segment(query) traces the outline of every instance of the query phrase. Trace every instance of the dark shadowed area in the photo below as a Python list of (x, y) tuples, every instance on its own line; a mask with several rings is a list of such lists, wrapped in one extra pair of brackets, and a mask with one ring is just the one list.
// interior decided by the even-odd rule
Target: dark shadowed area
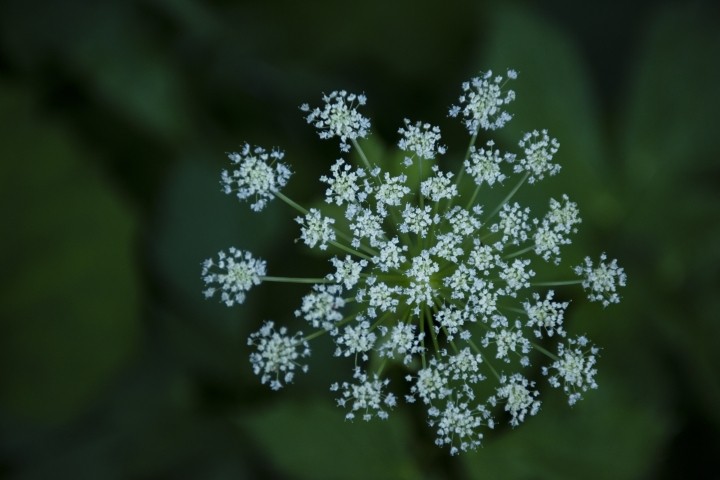
[[(713, 2), (649, 1), (626, 2), (420, 1), (415, 0), (348, 2), (146, 0), (116, 1), (6, 0), (0, 4), (0, 287), (0, 479), (136, 479), (635, 479), (718, 478), (717, 455), (720, 450), (720, 269), (720, 8)], [(318, 180), (339, 156), (336, 141), (320, 141), (297, 107), (306, 101), (318, 105), (322, 93), (342, 88), (367, 94), (372, 131), (366, 148), (379, 153), (394, 147), (404, 117), (439, 124), (453, 166), (467, 142), (463, 125), (446, 115), (463, 82), (487, 68), (502, 72), (516, 68), (514, 120), (496, 137), (508, 144), (528, 130), (547, 127), (560, 141), (561, 173), (543, 186), (543, 201), (566, 192), (582, 210), (581, 232), (568, 252), (572, 259), (607, 251), (629, 274), (622, 303), (604, 309), (574, 289), (567, 321), (573, 331), (586, 332), (601, 348), (597, 389), (571, 409), (560, 391), (542, 387), (542, 411), (519, 427), (489, 431), (480, 450), (454, 457), (436, 446), (421, 409), (397, 407), (387, 421), (345, 422), (328, 385), (347, 376), (349, 362), (333, 358), (331, 344), (313, 344), (310, 371), (278, 393), (260, 384), (249, 363), (247, 337), (267, 319), (288, 325), (306, 288), (269, 284), (253, 289), (244, 305), (232, 309), (202, 297), (201, 262), (232, 244), (268, 260), (270, 275), (325, 275), (328, 263), (299, 243), (295, 212), (275, 201), (259, 215), (220, 191), (219, 176), (229, 153), (245, 143), (282, 147), (294, 173), (286, 193), (308, 206), (321, 202), (325, 187)]]

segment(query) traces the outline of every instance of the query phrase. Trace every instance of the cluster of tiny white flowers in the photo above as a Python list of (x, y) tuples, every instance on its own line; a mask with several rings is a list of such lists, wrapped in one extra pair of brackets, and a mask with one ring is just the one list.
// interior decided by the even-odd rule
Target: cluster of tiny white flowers
[(568, 348), (559, 343), (558, 352), (558, 359), (549, 367), (543, 367), (542, 371), (544, 375), (548, 375), (551, 370), (556, 373), (548, 378), (550, 383), (555, 388), (562, 386), (564, 391), (568, 396), (568, 403), (572, 405), (582, 398), (581, 392), (585, 392), (589, 389), (599, 388), (594, 379), (597, 371), (594, 367), (597, 361), (598, 347), (590, 346), (587, 337), (581, 336), (576, 339), (568, 339)]
[(530, 212), (529, 208), (523, 208), (516, 202), (513, 204), (505, 204), (499, 214), (500, 221), (494, 224), (490, 228), (491, 232), (496, 233), (500, 232), (502, 236), (495, 247), (499, 250), (509, 243), (516, 245), (525, 242), (528, 238), (528, 233), (531, 227), (528, 221)]
[(338, 159), (331, 168), (332, 177), (323, 176), (319, 179), (328, 185), (326, 192), (326, 198), (329, 203), (334, 203), (338, 206), (356, 201), (364, 201), (367, 196), (362, 187), (367, 186), (367, 182), (363, 185), (358, 181), (366, 176), (365, 172), (362, 168), (357, 169), (353, 169), (352, 165), (348, 164), (342, 159)]
[(429, 425), (437, 428), (437, 437), (435, 443), (439, 446), (449, 445), (451, 455), (456, 455), (462, 451), (473, 450), (480, 446), (483, 435), (480, 430), (484, 421), (489, 423), (487, 419), (491, 415), (485, 406), (479, 406), (474, 409), (470, 409), (467, 403), (461, 403), (448, 400), (443, 411), (433, 406), (428, 409)]
[(341, 260), (336, 257), (334, 257), (330, 260), (332, 265), (336, 268), (336, 272), (332, 274), (328, 274), (326, 278), (335, 283), (344, 285), (347, 290), (351, 290), (358, 282), (362, 271), (368, 264), (367, 260), (362, 259), (357, 261), (347, 254), (345, 259)]
[(359, 95), (342, 91), (332, 91), (329, 95), (323, 95), (324, 109), (317, 108), (311, 110), (308, 104), (301, 105), (300, 110), (309, 114), (305, 117), (307, 122), (317, 128), (320, 138), (325, 139), (336, 137), (340, 138), (340, 144), (342, 152), (349, 152), (350, 146), (346, 141), (367, 137), (371, 122), (357, 111), (357, 107), (366, 104), (366, 95)]
[(244, 302), (246, 292), (253, 286), (261, 283), (261, 279), (266, 273), (266, 262), (253, 257), (250, 252), (240, 250), (234, 247), (230, 247), (227, 252), (220, 251), (217, 256), (217, 260), (208, 259), (203, 262), (201, 276), (206, 286), (203, 292), (207, 299), (213, 296), (220, 289), (220, 300), (229, 307)]
[(532, 296), (536, 303), (532, 304), (528, 302), (523, 303), (523, 307), (528, 317), (527, 326), (535, 328), (534, 333), (537, 338), (543, 338), (543, 333), (550, 337), (557, 333), (559, 336), (565, 336), (565, 331), (563, 328), (563, 319), (565, 310), (570, 302), (553, 302), (554, 290), (549, 290), (544, 300), (540, 301), (540, 296), (537, 292), (533, 292)]
[(319, 248), (323, 250), (327, 249), (327, 243), (335, 240), (335, 233), (333, 227), (335, 219), (328, 217), (323, 217), (318, 209), (312, 209), (303, 217), (297, 217), (296, 222), (302, 225), (301, 232), (301, 237), (305, 244), (311, 248), (315, 247), (315, 245), (319, 245)]
[(341, 297), (342, 289), (339, 285), (331, 285), (319, 284), (313, 286), (313, 291), (309, 294), (303, 297), (300, 309), (295, 311), (296, 317), (302, 317), (314, 328), (323, 328), (329, 331), (336, 331), (334, 324), (342, 320), (343, 316), (340, 310), (345, 306), (345, 300)]
[[(503, 77), (488, 72), (464, 84), (457, 106), (450, 108), (450, 117), (461, 117), (472, 139), (457, 174), (440, 168), (437, 157), (447, 153), (438, 125), (404, 120), (398, 143), (406, 167), (416, 166), (412, 174), (398, 173), (398, 166), (378, 164), (367, 157), (358, 140), (368, 136), (370, 121), (357, 110), (366, 103), (366, 97), (339, 90), (323, 96), (321, 108), (300, 107), (322, 139), (339, 138), (343, 153), (353, 145), (353, 159), (339, 158), (328, 166), (328, 173), (321, 177), (326, 205), (307, 210), (278, 191), (289, 179), (289, 169), (280, 163), (282, 153), (245, 146), (240, 154), (230, 154), (237, 171), (222, 173), (223, 188), (243, 200), (255, 198), (252, 208), (259, 211), (270, 198), (278, 198), (299, 212), (300, 240), (309, 247), (328, 252), (329, 270), (319, 278), (266, 276), (266, 263), (235, 247), (202, 264), (207, 298), (220, 291), (220, 300), (229, 306), (243, 302), (248, 289), (264, 281), (312, 284), (289, 321), (314, 329), (309, 335), (289, 334), (286, 325), (277, 330), (270, 321), (248, 339), (255, 350), (250, 357), (255, 375), (275, 390), (292, 381), (295, 371), (308, 369), (300, 360), (309, 354), (309, 341), (324, 337), (334, 344), (334, 355), (354, 360), (352, 379), (330, 385), (348, 419), (386, 419), (400, 398), (426, 407), (428, 425), (435, 433), (435, 443), (455, 454), (479, 447), (485, 428), (494, 428), (498, 417), (505, 417), (514, 428), (539, 411), (541, 403), (537, 377), (546, 378), (551, 387), (562, 388), (571, 405), (595, 385), (597, 349), (583, 336), (566, 338), (567, 285), (582, 285), (590, 300), (607, 304), (620, 302), (618, 288), (626, 285), (626, 273), (603, 253), (597, 266), (588, 257), (580, 267), (562, 268), (562, 248), (570, 243), (581, 221), (578, 206), (565, 195), (549, 201), (549, 210), (539, 217), (513, 198), (523, 184), (536, 184), (561, 169), (554, 159), (560, 144), (545, 130), (530, 131), (518, 141), (519, 153), (502, 150), (490, 139), (481, 148), (475, 145), (480, 130), (493, 131), (512, 119), (507, 109), (516, 96), (504, 84), (518, 75), (512, 69)], [(503, 199), (498, 205), (482, 201), (486, 189), (502, 188), (514, 176), (507, 194), (488, 196)], [(538, 263), (555, 268), (556, 278), (536, 273)], [(399, 369), (408, 384), (392, 385), (390, 380)], [(574, 271), (580, 279), (566, 278)]]
[(342, 384), (335, 383), (330, 386), (331, 391), (341, 391), (342, 395), (337, 401), (339, 406), (351, 409), (346, 415), (346, 419), (351, 420), (355, 418), (357, 412), (362, 412), (362, 420), (369, 421), (375, 416), (381, 419), (387, 419), (389, 415), (385, 408), (396, 406), (396, 398), (394, 394), (390, 393), (382, 393), (389, 383), (388, 379), (381, 379), (377, 374), (370, 377), (359, 368), (355, 370), (353, 377), (358, 383), (343, 382)]
[(403, 363), (407, 365), (411, 363), (414, 355), (421, 354), (423, 350), (421, 342), (424, 338), (424, 332), (416, 333), (416, 326), (404, 323), (397, 323), (392, 329), (388, 336), (387, 334), (388, 330), (386, 326), (379, 327), (383, 335), (387, 335), (386, 342), (378, 348), (378, 355), (391, 358), (402, 358)]
[(504, 315), (494, 315), (490, 327), (491, 328), (485, 335), (482, 340), (483, 347), (488, 348), (491, 343), (496, 344), (496, 353), (495, 358), (510, 364), (512, 360), (511, 353), (519, 355), (521, 359), (520, 363), (524, 365), (530, 364), (526, 356), (530, 351), (530, 342), (523, 336), (522, 327), (522, 323), (517, 319), (512, 326)]
[(268, 201), (273, 199), (276, 191), (285, 186), (291, 175), (290, 169), (284, 164), (279, 161), (284, 158), (284, 153), (278, 149), (274, 149), (269, 152), (259, 146), (252, 148), (246, 143), (240, 152), (229, 153), (228, 158), (237, 168), (231, 171), (225, 170), (221, 171), (221, 181), (224, 193), (229, 194), (235, 193), (239, 200), (255, 199), (251, 206), (252, 210), (259, 212), (265, 207)]
[(487, 148), (478, 148), (471, 146), (469, 159), (465, 161), (464, 165), (467, 173), (471, 175), (478, 186), (485, 182), (490, 186), (497, 182), (501, 183), (506, 177), (501, 168), (503, 162), (508, 163), (513, 163), (515, 159), (515, 155), (511, 153), (502, 154), (498, 149), (493, 149), (495, 142), (491, 140), (486, 143)]
[[(441, 137), (439, 127), (427, 123), (417, 122), (413, 124), (408, 119), (404, 119), (405, 126), (400, 128), (398, 132), (401, 136), (397, 146), (402, 150), (415, 155), (421, 160), (432, 160), (438, 155), (446, 153), (446, 147), (439, 144)], [(405, 165), (410, 167), (413, 163), (413, 156), (405, 157)]]
[(438, 167), (435, 164), (432, 168), (432, 170), (435, 175), (423, 181), (420, 186), (421, 194), (434, 202), (438, 202), (441, 200), (455, 198), (458, 194), (457, 186), (452, 182), (452, 173), (446, 173), (440, 172)]
[(452, 117), (462, 115), (466, 127), (471, 134), (476, 135), (479, 129), (492, 130), (501, 128), (513, 117), (502, 107), (512, 102), (515, 98), (515, 92), (511, 90), (503, 91), (504, 83), (508, 80), (513, 80), (517, 78), (517, 73), (513, 70), (507, 70), (507, 80), (500, 75), (493, 77), (492, 70), (479, 77), (475, 77), (461, 85), (464, 93), (459, 97), (459, 105), (451, 107), (449, 114)]
[(279, 390), (285, 384), (292, 382), (295, 369), (298, 368), (304, 372), (308, 371), (308, 366), (299, 364), (297, 360), (310, 355), (309, 345), (302, 337), (302, 333), (298, 332), (291, 336), (287, 332), (287, 327), (282, 327), (276, 332), (273, 321), (266, 321), (260, 330), (250, 335), (247, 344), (255, 347), (256, 351), (250, 354), (250, 359), (254, 373), (260, 377), (262, 384), (267, 384), (274, 390)]
[(623, 268), (619, 267), (615, 259), (606, 264), (607, 257), (605, 253), (602, 253), (597, 267), (594, 267), (590, 257), (585, 257), (585, 265), (575, 267), (576, 274), (582, 276), (584, 279), (582, 283), (583, 288), (591, 290), (588, 296), (590, 301), (597, 301), (602, 303), (605, 307), (613, 303), (619, 303), (620, 299), (617, 288), (626, 286), (626, 275)]
[(336, 347), (335, 356), (342, 356), (347, 357), (354, 356), (357, 361), (358, 355), (363, 361), (367, 361), (369, 357), (368, 354), (373, 348), (377, 339), (377, 335), (370, 330), (370, 323), (361, 316), (358, 323), (350, 324), (345, 326), (342, 333), (335, 338)]
[(528, 182), (533, 183), (544, 178), (545, 174), (552, 176), (557, 174), (560, 170), (560, 165), (552, 163), (553, 158), (559, 148), (559, 142), (554, 138), (550, 138), (546, 129), (541, 132), (536, 130), (525, 134), (525, 135), (518, 145), (524, 149), (524, 156), (515, 164), (514, 173), (525, 172), (529, 175)]
[(489, 402), (492, 406), (504, 403), (504, 410), (511, 415), (510, 424), (515, 427), (525, 420), (526, 415), (536, 415), (540, 408), (541, 401), (536, 400), (539, 394), (538, 390), (533, 390), (535, 386), (534, 382), (530, 381), (519, 373), (515, 373), (509, 377), (502, 376), (500, 379), (501, 386), (496, 390), (496, 396), (491, 397)]

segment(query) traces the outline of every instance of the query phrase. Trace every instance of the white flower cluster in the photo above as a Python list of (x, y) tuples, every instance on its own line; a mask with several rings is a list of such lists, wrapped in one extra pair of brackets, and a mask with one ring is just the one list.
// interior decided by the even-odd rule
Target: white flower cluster
[(246, 143), (240, 152), (229, 153), (228, 158), (237, 168), (231, 171), (223, 170), (221, 174), (221, 182), (225, 194), (235, 193), (239, 200), (255, 199), (250, 208), (257, 212), (261, 211), (278, 190), (285, 186), (291, 175), (290, 169), (284, 164), (279, 161), (285, 156), (282, 151), (275, 149), (269, 152), (259, 146), (252, 148)]
[(242, 251), (231, 246), (227, 253), (220, 251), (217, 256), (217, 260), (208, 259), (203, 262), (201, 276), (206, 285), (206, 289), (202, 291), (207, 299), (213, 296), (220, 289), (220, 300), (229, 307), (244, 302), (246, 292), (253, 286), (261, 283), (261, 279), (266, 273), (266, 262), (253, 257), (250, 252)]
[(317, 128), (320, 138), (327, 139), (334, 137), (340, 138), (340, 144), (342, 152), (348, 152), (350, 148), (347, 139), (366, 138), (371, 122), (357, 111), (357, 107), (366, 104), (366, 96), (349, 93), (344, 91), (334, 91), (322, 97), (325, 104), (323, 109), (318, 108), (311, 110), (308, 104), (303, 104), (300, 109), (308, 114), (305, 118), (307, 122)]
[(534, 390), (535, 384), (519, 373), (515, 373), (509, 377), (503, 376), (500, 379), (500, 386), (496, 391), (496, 395), (489, 398), (489, 403), (493, 406), (504, 402), (505, 405), (504, 410), (511, 415), (510, 424), (515, 427), (525, 420), (526, 415), (535, 415), (539, 410), (541, 402), (536, 399), (540, 392)]
[(565, 392), (568, 396), (568, 403), (573, 406), (581, 397), (581, 392), (585, 392), (589, 389), (599, 388), (594, 379), (596, 372), (595, 366), (599, 349), (594, 346), (589, 346), (589, 341), (585, 336), (581, 336), (576, 339), (568, 339), (568, 348), (560, 343), (558, 349), (558, 359), (549, 367), (543, 367), (543, 374), (548, 376), (550, 371), (556, 372), (549, 379), (550, 384), (556, 388), (562, 385)]
[[(558, 279), (536, 279), (535, 263), (561, 265), (561, 248), (569, 244), (581, 221), (577, 205), (566, 196), (550, 200), (548, 211), (539, 217), (512, 197), (524, 183), (534, 184), (560, 170), (554, 159), (560, 145), (544, 129), (528, 133), (518, 141), (519, 153), (503, 152), (490, 140), (481, 148), (474, 144), (479, 130), (500, 129), (511, 117), (505, 108), (516, 96), (503, 88), (506, 80), (489, 72), (464, 84), (459, 106), (451, 107), (450, 116), (461, 116), (472, 138), (457, 175), (442, 169), (435, 161), (446, 152), (437, 126), (405, 119), (398, 146), (405, 154), (406, 166), (416, 165), (418, 174), (397, 174), (397, 167), (381, 165), (368, 158), (357, 140), (368, 135), (370, 122), (358, 112), (366, 97), (342, 91), (323, 96), (323, 107), (300, 107), (323, 139), (339, 137), (342, 152), (354, 145), (355, 161), (337, 159), (322, 178), (328, 208), (305, 209), (276, 190), (286, 182), (289, 170), (276, 162), (283, 157), (247, 147), (235, 157), (239, 173), (222, 172), (224, 185), (232, 178), (242, 199), (255, 195), (257, 209), (274, 196), (299, 211), (300, 237), (307, 246), (330, 252), (328, 273), (320, 278), (266, 276), (265, 263), (236, 248), (204, 263), (202, 273), (208, 298), (217, 291), (228, 306), (242, 302), (249, 287), (265, 281), (312, 284), (291, 321), (315, 330), (310, 335), (288, 334), (285, 326), (277, 331), (269, 321), (248, 340), (256, 348), (251, 357), (254, 372), (275, 390), (292, 381), (294, 372), (307, 369), (299, 360), (309, 354), (308, 342), (324, 336), (334, 343), (334, 355), (354, 360), (352, 379), (331, 385), (348, 419), (387, 418), (400, 399), (423, 404), (437, 443), (454, 454), (479, 447), (485, 428), (494, 428), (497, 416), (507, 415), (513, 428), (539, 411), (541, 403), (537, 372), (542, 372), (552, 387), (562, 387), (571, 405), (595, 385), (596, 350), (585, 337), (567, 338), (565, 315), (569, 303), (564, 285), (583, 285), (590, 299), (606, 305), (620, 301), (617, 289), (627, 283), (624, 271), (602, 253), (598, 266), (589, 259), (574, 269), (581, 279), (566, 279), (572, 268), (558, 269)], [(481, 202), (483, 189), (500, 188), (514, 174), (517, 178), (499, 205)], [(403, 371), (407, 385), (391, 385), (389, 372)], [(515, 72), (508, 71), (507, 79), (515, 79)]]
[(291, 382), (294, 376), (294, 372), (297, 367), (304, 372), (308, 371), (308, 366), (299, 364), (298, 359), (311, 355), (308, 343), (302, 339), (302, 333), (298, 332), (292, 336), (288, 335), (286, 327), (281, 327), (279, 331), (275, 330), (273, 321), (266, 321), (260, 330), (250, 335), (248, 339), (248, 345), (255, 346), (256, 351), (250, 354), (250, 359), (254, 373), (261, 377), (261, 384), (267, 384), (274, 390), (279, 390), (283, 385)]
[(297, 217), (296, 222), (302, 225), (301, 232), (301, 238), (311, 249), (317, 245), (323, 250), (327, 249), (327, 243), (335, 240), (335, 233), (333, 229), (334, 219), (329, 217), (323, 217), (318, 209), (312, 209), (303, 217)]
[(529, 175), (528, 182), (533, 183), (544, 178), (545, 173), (552, 176), (557, 174), (560, 170), (560, 165), (552, 163), (552, 159), (559, 149), (559, 142), (554, 138), (549, 137), (547, 130), (542, 130), (542, 132), (535, 131), (527, 133), (519, 143), (519, 146), (524, 149), (524, 155), (514, 167), (514, 173), (525, 172)]
[(481, 186), (484, 181), (491, 187), (496, 182), (501, 183), (506, 178), (501, 169), (502, 163), (513, 163), (516, 157), (514, 154), (510, 153), (501, 154), (500, 150), (494, 148), (494, 141), (491, 140), (486, 143), (486, 148), (482, 148), (476, 149), (475, 145), (470, 147), (470, 158), (464, 162), (465, 171), (474, 178), (476, 184)]
[(623, 268), (619, 267), (616, 260), (606, 263), (607, 257), (605, 253), (602, 253), (597, 267), (593, 267), (593, 263), (590, 257), (585, 257), (585, 265), (575, 267), (576, 274), (582, 276), (584, 279), (582, 283), (583, 288), (591, 290), (588, 296), (590, 301), (597, 301), (602, 303), (606, 308), (609, 304), (615, 303), (619, 303), (620, 298), (617, 292), (617, 286), (625, 287), (626, 283), (626, 275)]
[(371, 378), (359, 368), (356, 368), (353, 377), (358, 383), (343, 382), (343, 384), (335, 383), (330, 386), (331, 391), (342, 391), (341, 396), (337, 401), (339, 406), (351, 409), (346, 415), (346, 419), (351, 420), (355, 418), (355, 412), (361, 411), (363, 420), (368, 421), (375, 416), (381, 419), (387, 419), (389, 415), (384, 408), (388, 407), (392, 407), (396, 405), (396, 397), (391, 393), (382, 393), (389, 383), (389, 380), (380, 378), (376, 373)]
[[(404, 119), (404, 127), (401, 127), (398, 132), (401, 136), (398, 145), (401, 150), (413, 154), (422, 160), (432, 160), (438, 155), (446, 153), (446, 147), (438, 143), (441, 138), (439, 127), (426, 123), (419, 122), (412, 123), (409, 119)], [(413, 165), (413, 156), (405, 157), (405, 166), (409, 166)]]
[(515, 92), (511, 90), (503, 91), (503, 87), (507, 80), (513, 80), (517, 78), (517, 73), (513, 70), (508, 70), (506, 80), (500, 75), (494, 77), (491, 70), (481, 76), (472, 78), (469, 82), (462, 83), (463, 94), (459, 98), (460, 105), (451, 107), (449, 114), (452, 118), (462, 115), (466, 127), (471, 134), (476, 135), (479, 129), (492, 130), (501, 128), (513, 117), (502, 107), (515, 100)]

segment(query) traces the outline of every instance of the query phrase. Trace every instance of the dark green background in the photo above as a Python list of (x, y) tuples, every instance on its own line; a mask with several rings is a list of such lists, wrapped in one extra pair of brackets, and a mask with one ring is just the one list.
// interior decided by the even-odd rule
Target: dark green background
[[(23, 479), (234, 479), (239, 478), (356, 479), (587, 479), (718, 478), (717, 456), (720, 451), (720, 15), (711, 2), (419, 2), (415, 0), (347, 2), (201, 2), (193, 0), (98, 1), (8, 0), (0, 3), (0, 385), (0, 477)], [(440, 124), (453, 162), (467, 141), (461, 124), (445, 116), (462, 82), (482, 69), (517, 68), (515, 118), (498, 139), (510, 143), (527, 129), (548, 127), (561, 143), (562, 175), (540, 186), (543, 198), (567, 193), (580, 204), (584, 222), (569, 259), (606, 251), (626, 268), (629, 279), (622, 304), (607, 309), (576, 299), (569, 314), (568, 330), (587, 333), (603, 348), (599, 365), (599, 389), (570, 409), (559, 391), (545, 391), (542, 413), (514, 431), (503, 427), (489, 434), (481, 451), (452, 459), (435, 447), (420, 411), (402, 405), (387, 422), (345, 423), (328, 390), (330, 381), (347, 377), (347, 364), (333, 360), (329, 346), (314, 348), (310, 373), (279, 394), (268, 391), (251, 373), (245, 337), (267, 318), (287, 322), (305, 290), (264, 285), (252, 291), (246, 304), (233, 310), (201, 299), (200, 261), (233, 244), (268, 259), (271, 274), (324, 274), (325, 264), (292, 241), (299, 235), (291, 211), (275, 202), (259, 216), (219, 192), (218, 171), (227, 163), (224, 154), (244, 142), (284, 148), (295, 174), (286, 192), (310, 206), (324, 191), (317, 179), (339, 155), (335, 142), (321, 142), (302, 119), (298, 104), (318, 101), (321, 92), (341, 88), (366, 92), (374, 131), (366, 148), (380, 153), (394, 142), (404, 116)]]

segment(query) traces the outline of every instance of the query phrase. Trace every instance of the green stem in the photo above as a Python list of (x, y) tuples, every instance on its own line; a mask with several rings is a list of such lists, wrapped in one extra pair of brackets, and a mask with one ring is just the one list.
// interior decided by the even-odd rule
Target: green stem
[(497, 308), (512, 312), (522, 314), (527, 315), (527, 313), (524, 309), (520, 309), (515, 307), (513, 307), (500, 306)]
[(474, 203), (480, 190), (480, 185), (477, 185), (477, 186), (474, 191), (473, 194), (466, 207), (466, 210), (470, 210), (470, 209)]
[(383, 281), (401, 281), (406, 279), (406, 275), (397, 275), (377, 274), (361, 274), (360, 276), (363, 278), (375, 277), (377, 279)]
[(489, 368), (498, 381), (500, 381), (500, 377), (498, 373), (494, 368), (488, 361), (485, 356), (482, 352), (472, 340), (473, 339), (467, 339), (467, 341), (474, 350), (480, 355), (483, 360), (483, 361)]
[(276, 197), (280, 199), (293, 208), (305, 215), (309, 213), (309, 211), (279, 191), (273, 192)]
[(267, 276), (263, 276), (259, 278), (262, 281), (274, 282), (297, 283), (301, 283), (306, 284), (311, 283), (315, 284), (316, 283), (332, 283), (332, 281), (325, 278), (305, 278), (287, 277)]
[(328, 332), (327, 330), (323, 329), (306, 336), (303, 339), (304, 342), (308, 342)]
[(573, 285), (582, 284), (584, 280), (569, 280), (567, 281), (559, 281), (537, 282), (531, 282), (531, 286), (558, 286)]
[[(456, 345), (453, 340), (448, 340), (454, 352), (457, 354), (459, 351), (458, 347)], [(443, 326), (441, 328), (446, 337), (448, 337), (448, 333), (446, 328)]]
[(546, 355), (556, 361), (560, 361), (560, 358), (556, 355), (546, 349), (538, 344), (531, 342), (531, 343), (535, 349)]
[(525, 182), (529, 176), (531, 172), (526, 172), (524, 176), (521, 179), (503, 200), (489, 216), (484, 220), (487, 222), (492, 218), (502, 209), (504, 205), (508, 203), (519, 189)]
[[(328, 332), (326, 329), (322, 329), (303, 337), (302, 342), (308, 342)], [(337, 325), (338, 327), (343, 325), (347, 323), (356, 317), (357, 313), (348, 316), (338, 322)]]
[[(338, 237), (348, 242), (352, 242), (352, 236), (345, 233), (334, 227), (332, 228), (336, 233)], [(373, 256), (379, 255), (377, 251), (368, 246), (361, 244), (359, 248)]]
[[(309, 211), (279, 191), (275, 191), (274, 193), (276, 197), (280, 199), (293, 208), (305, 215), (309, 214)], [(329, 243), (351, 254), (356, 255), (367, 260), (371, 258), (363, 253), (341, 244), (336, 241), (330, 241)], [(333, 229), (337, 235), (348, 241), (351, 237), (344, 233), (333, 227)], [(370, 248), (362, 246), (360, 247), (372, 255), (377, 255), (377, 252)]]
[(376, 373), (378, 377), (381, 375), (387, 363), (388, 359), (384, 359), (377, 371)]
[[(422, 355), (421, 354), (422, 368), (426, 368), (426, 353), (425, 340), (425, 336), (423, 335), (421, 339)], [(419, 331), (422, 332), (424, 331), (424, 308), (420, 313), (420, 326)]]
[(537, 246), (534, 244), (525, 248), (510, 254), (509, 254), (503, 257), (506, 259), (508, 259), (516, 257), (534, 249)]
[(391, 312), (388, 312), (379, 317), (370, 327), (369, 331), (371, 332), (373, 331), (382, 323), (393, 314), (389, 313)]
[(368, 173), (372, 173), (373, 168), (372, 167), (366, 155), (363, 150), (358, 143), (356, 139), (351, 139), (351, 142), (358, 153), (362, 161), (368, 170)]
[[(461, 166), (456, 179), (456, 186), (459, 191), (460, 183), (464, 175), (465, 169), (465, 162), (470, 158), (471, 150), (475, 143), (479, 132), (479, 126), (472, 135), (464, 156)], [(453, 197), (448, 202), (446, 213), (452, 208), (453, 202)]]
[(346, 252), (360, 257), (366, 260), (370, 260), (372, 258), (371, 257), (360, 252), (350, 247), (348, 247), (334, 240), (327, 242), (334, 246)]
[(440, 354), (440, 350), (435, 329), (433, 324), (431, 312), (427, 306), (425, 306), (424, 310), (428, 320), (428, 327), (430, 331), (433, 344), (437, 356), (441, 355)]
[(424, 208), (424, 197), (421, 190), (421, 185), (423, 178), (423, 171), (422, 167), (423, 159), (420, 157), (418, 157), (419, 172), (418, 187), (419, 204), (421, 209)]

